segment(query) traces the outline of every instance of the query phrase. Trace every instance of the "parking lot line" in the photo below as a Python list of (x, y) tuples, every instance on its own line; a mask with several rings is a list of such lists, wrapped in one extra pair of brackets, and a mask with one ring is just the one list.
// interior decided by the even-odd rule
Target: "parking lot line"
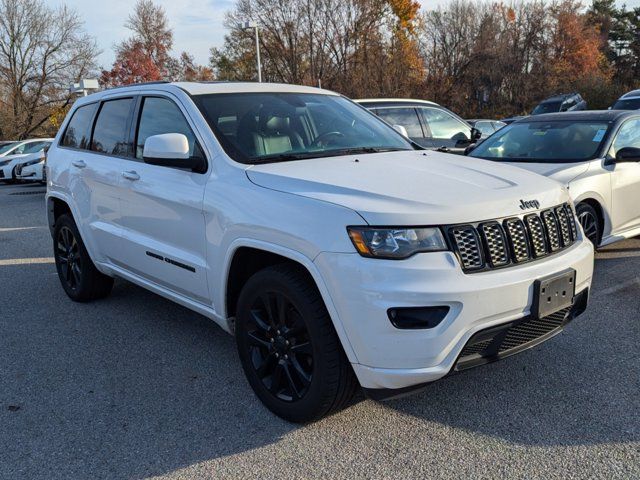
[(40, 258), (26, 258), (4, 259), (0, 259), (0, 266), (9, 266), (29, 264), (51, 264), (55, 263), (54, 258), (52, 257), (42, 257)]
[(4, 228), (0, 228), (0, 233), (12, 232), (19, 231), (48, 228), (45, 226), (32, 226), (30, 227), (18, 227)]

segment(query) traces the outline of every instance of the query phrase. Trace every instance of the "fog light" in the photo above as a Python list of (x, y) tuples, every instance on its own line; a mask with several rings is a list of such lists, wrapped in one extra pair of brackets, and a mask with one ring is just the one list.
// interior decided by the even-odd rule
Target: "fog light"
[(404, 307), (392, 308), (388, 310), (388, 316), (392, 324), (399, 329), (426, 329), (433, 328), (439, 324), (446, 316), (450, 309), (448, 306), (434, 306), (432, 307)]

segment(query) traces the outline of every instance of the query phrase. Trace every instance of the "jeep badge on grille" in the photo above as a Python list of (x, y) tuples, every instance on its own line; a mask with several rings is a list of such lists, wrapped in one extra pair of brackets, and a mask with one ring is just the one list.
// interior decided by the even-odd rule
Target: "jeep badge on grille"
[(535, 209), (539, 209), (540, 208), (540, 204), (538, 200), (520, 200), (520, 206), (521, 210), (525, 210), (535, 208)]

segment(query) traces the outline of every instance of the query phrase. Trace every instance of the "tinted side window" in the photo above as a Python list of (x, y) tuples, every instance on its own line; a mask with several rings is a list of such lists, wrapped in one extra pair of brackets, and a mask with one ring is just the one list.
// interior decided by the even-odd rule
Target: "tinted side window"
[(93, 117), (98, 104), (97, 103), (80, 107), (75, 111), (68, 125), (62, 140), (62, 146), (66, 147), (75, 148), (88, 149), (91, 129)]
[(476, 122), (475, 127), (485, 136), (489, 136), (494, 133), (494, 130), (492, 125), (491, 122)]
[(421, 125), (415, 109), (413, 108), (379, 108), (376, 113), (389, 124), (394, 125), (401, 125), (406, 129), (409, 137), (412, 138), (416, 138), (424, 137)]
[(620, 129), (613, 143), (611, 151), (611, 155), (615, 157), (616, 153), (622, 148), (629, 147), (640, 148), (640, 119), (632, 119), (625, 122)]
[(144, 145), (147, 138), (151, 136), (169, 133), (179, 133), (185, 135), (189, 143), (189, 154), (191, 157), (196, 156), (202, 156), (195, 135), (177, 105), (169, 99), (157, 97), (146, 97), (144, 101), (141, 112), (136, 143), (136, 158), (141, 159), (143, 158)]
[(423, 108), (422, 111), (434, 139), (463, 140), (470, 140), (470, 128), (465, 124), (443, 110), (432, 108)]
[(128, 121), (133, 99), (118, 99), (104, 102), (100, 110), (96, 121), (92, 138), (91, 150), (111, 155), (124, 156), (128, 156), (130, 152), (130, 145), (128, 139)]

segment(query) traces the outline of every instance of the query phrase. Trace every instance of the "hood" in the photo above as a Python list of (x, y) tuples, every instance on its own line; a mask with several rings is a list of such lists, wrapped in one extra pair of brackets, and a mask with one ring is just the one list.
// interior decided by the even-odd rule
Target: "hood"
[(521, 201), (537, 200), (543, 209), (568, 201), (568, 194), (562, 186), (552, 180), (516, 167), (483, 160), (431, 151), (411, 151), (322, 158), (251, 166), (245, 171), (251, 182), (262, 187), (342, 205), (356, 211), (371, 225), (434, 225), (473, 222), (522, 214)]
[(524, 169), (546, 176), (566, 185), (579, 176), (587, 172), (589, 168), (589, 161), (584, 162), (560, 163), (539, 163), (517, 162), (504, 162), (510, 165)]

